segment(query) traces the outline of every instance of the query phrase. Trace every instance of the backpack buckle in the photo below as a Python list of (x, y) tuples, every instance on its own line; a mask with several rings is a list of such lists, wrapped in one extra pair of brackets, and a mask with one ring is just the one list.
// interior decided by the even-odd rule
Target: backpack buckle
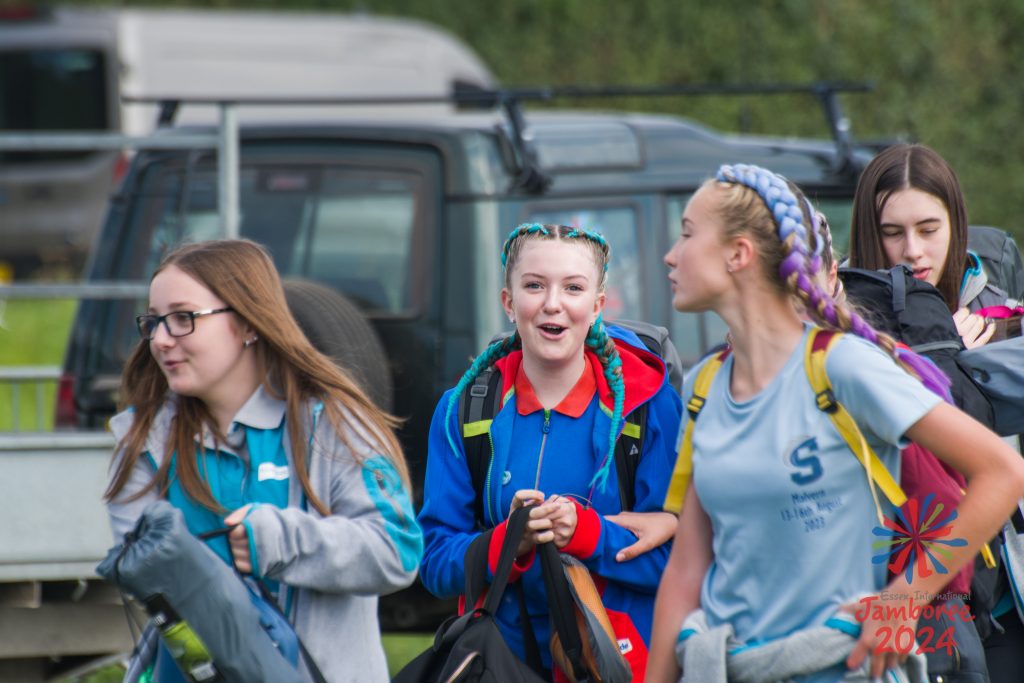
[(470, 387), (469, 392), (470, 397), (486, 397), (488, 393), (488, 387), (486, 383), (482, 384), (474, 384)]
[(687, 403), (686, 407), (692, 418), (696, 419), (699, 413), (702, 409), (705, 403), (705, 399), (702, 397), (694, 394)]
[(819, 409), (829, 414), (834, 413), (838, 410), (839, 404), (830, 388), (817, 393), (816, 398), (817, 405)]

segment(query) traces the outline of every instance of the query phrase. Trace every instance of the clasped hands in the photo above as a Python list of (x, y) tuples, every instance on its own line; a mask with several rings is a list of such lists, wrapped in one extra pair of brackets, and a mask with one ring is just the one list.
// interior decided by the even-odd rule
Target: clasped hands
[(554, 494), (545, 499), (543, 492), (533, 489), (522, 489), (515, 492), (510, 508), (510, 513), (519, 508), (531, 505), (526, 530), (517, 549), (517, 557), (527, 554), (534, 546), (553, 541), (556, 547), (560, 549), (566, 546), (574, 535), (578, 521), (575, 502), (567, 497)]
[[(555, 494), (545, 499), (543, 492), (532, 489), (521, 489), (514, 494), (509, 513), (527, 505), (533, 505), (524, 535), (517, 550), (517, 557), (526, 554), (536, 545), (553, 541), (558, 549), (564, 548), (574, 536), (578, 521), (575, 501), (569, 498)], [(626, 562), (666, 542), (675, 534), (678, 518), (673, 514), (665, 512), (622, 512), (616, 515), (605, 516), (605, 520), (623, 527), (637, 537), (637, 542), (618, 551), (615, 558), (619, 562)]]

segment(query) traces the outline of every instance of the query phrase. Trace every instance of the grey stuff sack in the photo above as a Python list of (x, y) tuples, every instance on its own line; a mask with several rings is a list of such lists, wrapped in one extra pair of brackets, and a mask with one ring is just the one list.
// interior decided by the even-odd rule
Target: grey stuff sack
[(205, 646), (225, 683), (307, 683), (307, 679), (283, 657), (260, 623), (260, 614), (243, 582), (217, 555), (187, 530), (182, 512), (162, 499), (147, 506), (133, 531), (127, 534), (123, 543), (112, 548), (97, 568), (97, 573), (142, 602), (160, 595), (193, 630)]
[(1010, 436), (1024, 433), (1024, 337), (1016, 337), (992, 343), (960, 352), (955, 359), (968, 373), (991, 404), (993, 412), (993, 428), (999, 435)]

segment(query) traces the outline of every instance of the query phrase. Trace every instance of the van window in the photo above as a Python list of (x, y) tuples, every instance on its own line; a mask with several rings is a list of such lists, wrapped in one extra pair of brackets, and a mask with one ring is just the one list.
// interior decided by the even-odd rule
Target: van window
[[(105, 55), (98, 50), (68, 48), (0, 51), (0, 130), (62, 130), (67, 131), (102, 130), (109, 129)], [(0, 163), (16, 163), (50, 161), (85, 157), (92, 152), (15, 152), (0, 152)]]
[(640, 279), (641, 267), (638, 249), (638, 230), (635, 210), (631, 207), (623, 206), (584, 210), (532, 210), (526, 222), (567, 225), (597, 231), (605, 237), (612, 249), (606, 291), (605, 318), (610, 321), (617, 318), (644, 319), (644, 311)]
[[(718, 315), (712, 312), (696, 313), (669, 311), (670, 335), (679, 353), (683, 365), (687, 367), (694, 365), (710, 349), (724, 342), (728, 328)], [(666, 200), (666, 223), (668, 230), (668, 245), (673, 245), (679, 237), (681, 228), (681, 217), (692, 194), (670, 196)]]
[(818, 209), (824, 213), (828, 220), (833, 242), (833, 248), (840, 260), (848, 253), (849, 241), (852, 218), (852, 205), (850, 197), (841, 199), (821, 199), (814, 202)]
[[(406, 314), (415, 308), (412, 259), (418, 212), (425, 192), (420, 174), (320, 165), (249, 165), (240, 173), (240, 235), (267, 246), (281, 275), (317, 280), (342, 292), (369, 313)], [(131, 217), (127, 235), (150, 235), (146, 249), (144, 279), (154, 270), (166, 253), (178, 244), (219, 237), (221, 233), (217, 203), (217, 178), (214, 170), (205, 165), (191, 169), (160, 167), (154, 184), (144, 181), (141, 190), (150, 200), (138, 204), (144, 208)]]

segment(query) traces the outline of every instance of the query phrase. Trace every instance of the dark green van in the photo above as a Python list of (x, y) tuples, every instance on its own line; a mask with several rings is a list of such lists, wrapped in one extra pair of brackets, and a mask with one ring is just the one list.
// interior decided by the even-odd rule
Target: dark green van
[[(283, 276), (322, 283), (337, 293), (330, 302), (300, 284), (290, 300), (311, 338), (336, 341), (332, 351), (356, 370), (378, 401), (406, 420), (400, 434), (418, 488), (421, 483), (429, 422), (437, 400), (496, 332), (508, 327), (498, 302), (501, 277), (499, 250), (507, 231), (523, 221), (579, 225), (602, 232), (613, 247), (605, 317), (647, 320), (668, 328), (686, 366), (725, 336), (721, 322), (713, 315), (674, 314), (662, 258), (678, 232), (680, 214), (690, 194), (724, 162), (756, 163), (780, 172), (801, 186), (829, 218), (843, 244), (856, 179), (869, 153), (840, 154), (833, 142), (726, 136), (676, 117), (548, 111), (527, 115), (522, 137), (498, 113), (462, 112), (434, 117), (247, 127), (241, 130), (240, 234), (268, 246)], [(213, 152), (139, 152), (112, 204), (88, 265), (88, 279), (100, 281), (145, 281), (167, 250), (181, 241), (218, 237), (217, 172)], [(138, 340), (132, 318), (146, 307), (142, 300), (81, 302), (66, 358), (58, 408), (63, 426), (99, 427), (113, 413), (120, 367)]]

